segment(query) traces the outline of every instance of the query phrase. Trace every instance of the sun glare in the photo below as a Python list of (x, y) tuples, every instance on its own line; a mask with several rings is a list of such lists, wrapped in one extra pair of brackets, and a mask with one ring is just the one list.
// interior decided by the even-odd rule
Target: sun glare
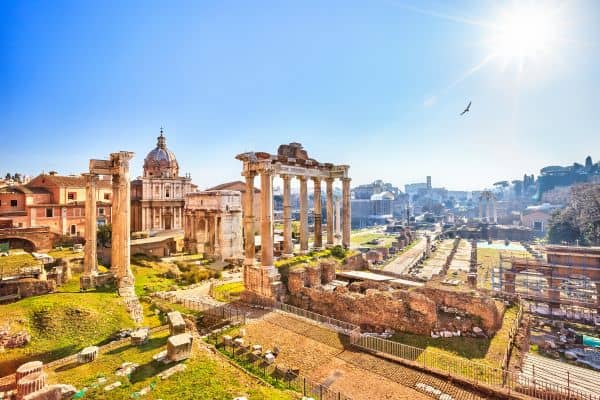
[(493, 33), (490, 42), (492, 55), (503, 58), (507, 63), (516, 58), (521, 64), (526, 58), (537, 58), (541, 56), (550, 54), (557, 47), (558, 27), (556, 16), (556, 10), (541, 6), (535, 7), (529, 7), (521, 6), (504, 11), (494, 25)]

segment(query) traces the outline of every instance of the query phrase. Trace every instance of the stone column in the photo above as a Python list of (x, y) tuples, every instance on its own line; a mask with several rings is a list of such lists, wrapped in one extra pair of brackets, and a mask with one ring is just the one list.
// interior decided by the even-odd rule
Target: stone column
[(313, 247), (318, 249), (322, 248), (322, 225), (321, 192), (321, 178), (313, 178), (314, 188), (314, 205), (313, 209), (314, 227), (314, 240)]
[(493, 197), (492, 199), (493, 217), (493, 223), (496, 224), (497, 224), (497, 216), (496, 201)]
[(340, 200), (339, 198), (335, 200), (335, 230), (336, 244), (340, 244), (341, 234), (341, 205)]
[(481, 197), (479, 200), (479, 216), (480, 220), (483, 220), (483, 205)]
[(342, 227), (343, 225), (342, 243), (345, 248), (349, 248), (350, 244), (351, 221), (350, 196), (350, 186), (351, 178), (342, 178), (342, 182), (343, 186), (342, 190), (343, 194), (343, 218)]
[(85, 237), (84, 260), (84, 269), (83, 276), (88, 280), (85, 284), (82, 279), (81, 285), (84, 289), (92, 285), (90, 277), (97, 274), (97, 218), (96, 195), (96, 184), (99, 177), (95, 174), (84, 174), (86, 186), (85, 219)]
[(134, 295), (133, 290), (134, 278), (130, 266), (130, 191), (129, 160), (133, 157), (133, 153), (127, 152), (111, 153), (111, 160), (113, 168), (113, 209), (112, 232), (111, 261), (111, 269), (115, 275), (118, 285), (120, 294), (126, 296)]
[(489, 223), (491, 223), (491, 217), (490, 204), (491, 200), (492, 199), (488, 198), (486, 200), (486, 221)]
[(307, 183), (307, 178), (304, 176), (299, 176), (298, 178), (300, 181), (300, 253), (304, 254), (308, 252), (308, 206)]
[(273, 266), (273, 240), (272, 217), (272, 184), (270, 171), (261, 171), (260, 175), (261, 179), (261, 265), (264, 267), (269, 267)]
[(246, 184), (243, 202), (243, 214), (245, 242), (244, 247), (245, 260), (244, 264), (250, 266), (254, 265), (255, 261), (255, 252), (254, 229), (254, 217), (253, 213), (254, 207), (254, 184), (255, 172), (248, 172), (244, 174), (245, 178)]
[(283, 223), (284, 227), (283, 232), (284, 239), (283, 248), (283, 255), (290, 258), (293, 254), (292, 232), (291, 203), (291, 176), (287, 175), (282, 175), (283, 183)]
[(327, 224), (327, 246), (329, 247), (333, 246), (334, 242), (334, 212), (333, 189), (333, 178), (326, 178), (326, 202)]

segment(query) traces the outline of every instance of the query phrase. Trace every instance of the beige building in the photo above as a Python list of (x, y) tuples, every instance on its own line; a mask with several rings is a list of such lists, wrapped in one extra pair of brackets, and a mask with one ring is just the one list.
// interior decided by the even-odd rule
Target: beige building
[(242, 212), (241, 192), (229, 190), (212, 190), (187, 194), (185, 204), (184, 235), (185, 250), (191, 253), (199, 253), (209, 257), (224, 260), (243, 259)]
[(144, 161), (142, 177), (135, 180), (131, 183), (131, 231), (157, 231), (179, 229), (183, 229), (184, 196), (196, 190), (196, 186), (192, 184), (189, 176), (179, 177), (179, 166), (174, 153), (166, 147), (166, 139), (161, 128), (160, 135), (157, 139), (157, 146), (149, 152)]
[[(254, 220), (254, 232), (255, 234), (259, 233), (260, 229), (260, 189), (253, 187), (253, 209), (252, 213)], [(242, 197), (244, 197), (246, 192), (246, 183), (239, 181), (232, 181), (207, 189), (208, 191), (223, 190), (233, 191), (237, 191), (241, 193)]]

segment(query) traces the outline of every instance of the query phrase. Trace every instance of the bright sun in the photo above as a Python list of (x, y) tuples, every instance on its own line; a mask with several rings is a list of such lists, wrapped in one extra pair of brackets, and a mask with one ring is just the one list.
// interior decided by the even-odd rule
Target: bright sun
[(518, 6), (504, 11), (493, 26), (492, 36), (489, 41), (491, 50), (493, 56), (503, 58), (506, 64), (515, 61), (522, 65), (527, 58), (534, 59), (546, 55), (553, 51), (557, 45), (558, 31), (556, 11), (545, 7)]

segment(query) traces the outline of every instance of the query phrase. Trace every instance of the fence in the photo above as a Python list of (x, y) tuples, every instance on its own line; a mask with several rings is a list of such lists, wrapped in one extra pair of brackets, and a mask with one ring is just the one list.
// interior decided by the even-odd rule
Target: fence
[(216, 305), (212, 303), (203, 301), (199, 299), (178, 299), (177, 302), (178, 303), (189, 309), (200, 312), (205, 316), (209, 316), (221, 321), (227, 321), (233, 324), (245, 324), (246, 320), (246, 313), (228, 304), (222, 305)]
[(317, 383), (304, 376), (300, 375), (299, 372), (267, 363), (263, 357), (254, 353), (250, 350), (250, 346), (242, 347), (226, 346), (220, 339), (220, 334), (212, 334), (207, 337), (208, 342), (214, 343), (215, 347), (222, 353), (233, 360), (237, 364), (249, 372), (262, 378), (277, 387), (293, 390), (313, 398), (317, 400), (352, 400), (352, 398), (342, 393), (329, 388), (325, 385)]
[(288, 313), (326, 325), (336, 331), (348, 335), (352, 332), (360, 331), (360, 329), (357, 325), (313, 312), (288, 304), (275, 301), (271, 299), (266, 299), (254, 299), (255, 303), (253, 305), (263, 308), (267, 308)]
[[(588, 400), (600, 400), (600, 394), (592, 386), (588, 388), (569, 384), (566, 385), (550, 381), (551, 378), (530, 377), (522, 373), (512, 372), (505, 368), (496, 368), (483, 364), (440, 353), (433, 350), (423, 349), (376, 337), (363, 335), (354, 335), (350, 337), (352, 344), (367, 351), (386, 354), (401, 359), (410, 361), (415, 364), (438, 373), (462, 378), (477, 384), (484, 384), (501, 388), (507, 390), (521, 393), (544, 400), (571, 400), (575, 399)], [(569, 382), (568, 375), (566, 381)]]
[(523, 312), (523, 307), (522, 303), (519, 298), (518, 305), (518, 309), (516, 318), (513, 322), (510, 328), (509, 333), (509, 340), (505, 349), (504, 354), (502, 365), (503, 368), (508, 370), (511, 352), (512, 347), (517, 333), (520, 325)]
[[(267, 299), (261, 299), (257, 301), (257, 307), (270, 308), (276, 311), (285, 312), (323, 324), (350, 337), (350, 343), (360, 349), (391, 356), (397, 359), (405, 360), (436, 373), (461, 378), (476, 384), (483, 384), (509, 391), (514, 391), (544, 400), (600, 400), (600, 393), (570, 384), (566, 385), (537, 377), (529, 377), (522, 373), (509, 371), (506, 367), (510, 353), (505, 353), (503, 364), (497, 368), (481, 363), (427, 349), (423, 349), (381, 338), (360, 333), (360, 328), (356, 325), (286, 304)], [(519, 301), (519, 310), (509, 334), (510, 344), (514, 341), (523, 311), (522, 306)], [(510, 352), (510, 348), (507, 344), (506, 352)]]

